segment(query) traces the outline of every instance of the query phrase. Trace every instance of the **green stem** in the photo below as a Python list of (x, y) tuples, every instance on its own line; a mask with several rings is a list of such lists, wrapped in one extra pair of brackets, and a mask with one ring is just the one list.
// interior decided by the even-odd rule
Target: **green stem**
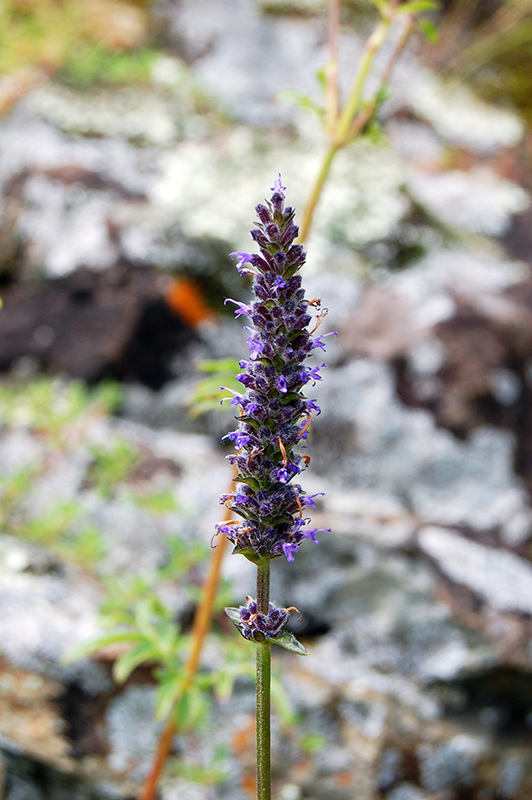
[(351, 92), (342, 111), (336, 131), (335, 141), (338, 147), (346, 146), (349, 137), (350, 127), (355, 115), (359, 109), (361, 102), (361, 97), (365, 82), (373, 62), (376, 53), (385, 41), (393, 16), (393, 7), (390, 7), (389, 11), (381, 20), (367, 41), (364, 50), (352, 87)]
[(337, 145), (331, 144), (327, 150), (324, 157), (318, 174), (304, 209), (298, 241), (302, 242), (306, 240), (312, 225), (314, 212), (321, 194), (324, 185), (328, 177), (333, 160), (338, 150)]
[[(257, 643), (256, 670), (256, 734), (257, 756), (257, 800), (271, 800), (270, 760), (271, 744), (270, 719), (270, 693), (271, 673), (270, 646), (269, 642)], [(267, 614), (269, 605), (270, 561), (257, 565), (257, 604), (259, 613)]]
[(326, 130), (330, 136), (334, 135), (338, 117), (340, 100), (339, 95), (338, 68), (338, 41), (341, 10), (341, 4), (342, 0), (329, 0), (328, 11), (328, 61), (325, 69), (326, 79)]

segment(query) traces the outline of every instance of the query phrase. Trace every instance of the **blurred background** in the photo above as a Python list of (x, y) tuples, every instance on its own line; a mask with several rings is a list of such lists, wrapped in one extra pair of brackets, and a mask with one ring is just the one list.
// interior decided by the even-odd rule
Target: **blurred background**
[[(114, 681), (113, 667), (124, 651), (116, 645), (76, 660), (66, 654), (108, 630), (132, 630), (163, 637), (171, 624), (188, 633), (211, 552), (210, 543), (231, 476), (220, 439), (235, 423), (219, 405), (218, 387), (234, 381), (235, 361), (246, 355), (245, 334), (223, 299), (250, 297), (228, 254), (250, 248), (254, 211), (281, 172), (289, 203), (302, 215), (325, 149), (319, 74), (329, 59), (326, 0), (3, 0), (0, 7), (0, 574), (0, 797), (10, 800), (124, 800), (137, 797), (161, 733), (159, 686), (169, 680), (152, 651)], [(330, 332), (324, 379), (311, 390), (323, 410), (313, 426), (304, 489), (319, 496), (312, 519), (333, 532), (302, 548), (293, 564), (274, 562), (272, 599), (299, 608), (291, 627), (311, 653), (305, 660), (275, 648), (274, 795), (279, 800), (485, 800), (532, 797), (532, 171), (532, 3), (528, 0), (452, 0), (428, 11), (397, 59), (386, 94), (356, 140), (337, 155), (306, 241), (305, 292), (330, 310), (320, 332)], [(245, 559), (227, 556), (214, 633), (204, 651), (201, 674), (218, 676), (203, 692), (195, 724), (177, 734), (159, 791), (161, 800), (247, 800), (254, 796), (254, 690), (245, 649), (220, 609), (253, 593), (253, 568)], [(338, 45), (340, 94), (344, 99), (378, 14), (370, 0), (343, 1)], [(376, 57), (365, 91), (374, 92), (396, 42), (394, 30)]]

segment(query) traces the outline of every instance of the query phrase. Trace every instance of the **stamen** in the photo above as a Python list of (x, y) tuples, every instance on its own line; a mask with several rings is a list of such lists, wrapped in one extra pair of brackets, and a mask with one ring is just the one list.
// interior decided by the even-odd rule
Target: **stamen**
[(312, 418), (311, 414), (307, 410), (306, 415), (307, 419), (305, 424), (301, 431), (300, 432), (298, 438), (301, 438), (306, 432), (309, 428), (311, 423), (312, 423)]
[(254, 448), (249, 455), (248, 460), (248, 467), (250, 466), (252, 461), (255, 457), (263, 452), (264, 452), (264, 448)]
[(279, 445), (283, 458), (282, 462), (281, 462), (286, 469), (288, 462), (288, 460), (286, 450), (283, 444), (281, 437), (279, 435), (278, 439)]
[(311, 335), (315, 333), (315, 332), (319, 327), (327, 315), (329, 310), (328, 308), (323, 308), (318, 315), (316, 319), (316, 324), (314, 328), (308, 333)]

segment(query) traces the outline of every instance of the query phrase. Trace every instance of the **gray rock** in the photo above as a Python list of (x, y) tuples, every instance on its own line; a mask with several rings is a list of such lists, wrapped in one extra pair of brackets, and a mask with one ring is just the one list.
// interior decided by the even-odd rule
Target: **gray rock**
[(126, 770), (137, 780), (143, 777), (149, 768), (161, 728), (154, 720), (155, 689), (150, 686), (130, 686), (110, 704), (106, 715), (110, 747), (109, 762), (112, 768), (119, 772)]
[(426, 796), (425, 792), (409, 782), (403, 782), (393, 789), (391, 793), (387, 795), (387, 800), (424, 800)]
[(473, 233), (496, 237), (504, 235), (510, 226), (512, 216), (523, 212), (528, 208), (530, 200), (527, 194), (519, 185), (500, 178), (485, 166), (468, 172), (450, 171), (434, 175), (416, 170), (410, 171), (408, 184), (414, 198), (428, 211), (447, 225), (455, 229), (463, 229)]
[(520, 611), (527, 614), (532, 614), (532, 565), (527, 561), (511, 553), (499, 548), (488, 548), (476, 542), (465, 539), (456, 532), (433, 526), (422, 528), (419, 534), (419, 542), (422, 549), (435, 560), (440, 569), (455, 582), (466, 586), (497, 609), (508, 611)]
[(447, 742), (437, 746), (420, 745), (419, 752), (422, 786), (431, 793), (450, 789), (466, 789), (474, 784), (478, 777), (476, 770), (477, 764), (486, 751), (486, 741), (480, 738), (461, 734), (454, 737)]

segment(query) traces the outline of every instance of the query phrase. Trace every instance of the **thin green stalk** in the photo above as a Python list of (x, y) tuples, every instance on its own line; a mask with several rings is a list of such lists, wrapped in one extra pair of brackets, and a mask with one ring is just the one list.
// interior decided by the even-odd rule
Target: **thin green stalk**
[(331, 144), (325, 154), (321, 166), (314, 184), (304, 209), (298, 241), (302, 242), (306, 240), (312, 225), (314, 213), (324, 185), (328, 177), (337, 149), (336, 145)]
[(390, 13), (383, 17), (367, 41), (364, 50), (359, 67), (355, 76), (350, 94), (342, 111), (336, 131), (335, 140), (339, 148), (344, 146), (347, 142), (351, 124), (360, 106), (362, 91), (373, 62), (375, 55), (384, 42), (393, 18), (393, 14), (391, 10)]
[(329, 58), (325, 69), (326, 81), (326, 129), (329, 135), (333, 136), (337, 123), (340, 104), (338, 73), (338, 41), (341, 10), (341, 0), (330, 0), (328, 10), (328, 44)]
[[(270, 701), (271, 667), (270, 646), (269, 642), (257, 643), (256, 668), (256, 735), (257, 757), (257, 800), (271, 800), (271, 769), (270, 765), (271, 759)], [(257, 565), (257, 604), (259, 613), (267, 615), (269, 606), (270, 572), (270, 561)]]
[[(337, 153), (359, 135), (373, 114), (378, 98), (378, 91), (371, 100), (363, 103), (362, 93), (376, 54), (386, 39), (392, 22), (395, 16), (399, 0), (392, 0), (372, 34), (367, 40), (361, 60), (353, 81), (351, 92), (339, 116), (337, 110), (337, 83), (334, 68), (337, 64), (337, 28), (339, 24), (339, 7), (336, 0), (330, 0), (329, 67), (331, 71), (327, 84), (327, 104), (326, 125), (329, 136), (329, 143), (316, 178), (304, 209), (298, 241), (303, 242), (307, 239), (312, 225), (315, 210)], [(396, 61), (408, 38), (413, 26), (412, 16), (406, 22), (388, 65), (383, 74), (380, 89), (388, 80)]]

